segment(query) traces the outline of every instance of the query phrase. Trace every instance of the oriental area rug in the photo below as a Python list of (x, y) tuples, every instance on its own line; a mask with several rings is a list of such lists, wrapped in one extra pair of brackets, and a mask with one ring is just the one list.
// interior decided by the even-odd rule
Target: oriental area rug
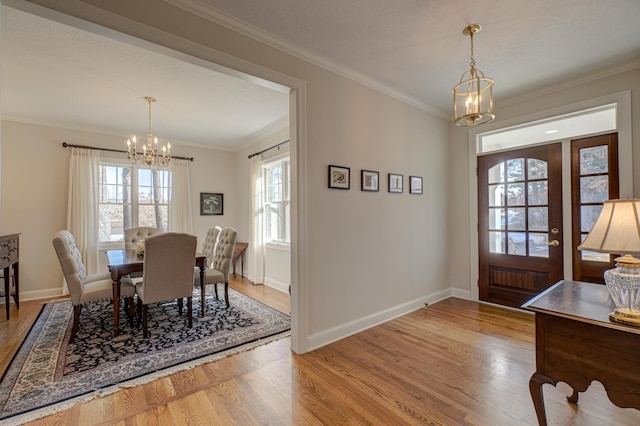
[(0, 423), (19, 423), (65, 409), (76, 403), (117, 391), (120, 387), (137, 385), (276, 340), (289, 335), (290, 317), (230, 288), (230, 307), (210, 295), (206, 297), (206, 317), (201, 317), (199, 289), (194, 289), (193, 306), (193, 328), (187, 326), (186, 305), (179, 317), (176, 302), (149, 305), (148, 325), (151, 336), (145, 339), (136, 324), (131, 328), (122, 308), (120, 324), (120, 336), (113, 338), (113, 312), (110, 302), (90, 304), (83, 307), (79, 328), (74, 343), (68, 344), (72, 323), (72, 306), (69, 300), (47, 303), (0, 381)]

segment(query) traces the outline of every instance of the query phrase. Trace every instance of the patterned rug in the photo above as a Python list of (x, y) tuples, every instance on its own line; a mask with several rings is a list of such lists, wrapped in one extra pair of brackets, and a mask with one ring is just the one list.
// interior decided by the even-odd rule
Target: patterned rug
[(68, 344), (72, 321), (72, 307), (69, 301), (47, 303), (0, 382), (0, 419), (18, 420), (23, 413), (28, 413), (25, 420), (40, 417), (35, 410), (72, 399), (76, 402), (116, 391), (119, 386), (132, 386), (244, 350), (287, 335), (290, 328), (290, 317), (229, 288), (231, 306), (227, 309), (224, 302), (207, 295), (206, 302), (206, 317), (201, 317), (199, 291), (193, 294), (193, 328), (187, 328), (186, 307), (179, 318), (176, 302), (150, 305), (148, 315), (150, 338), (142, 338), (142, 328), (130, 327), (123, 308), (121, 315), (121, 335), (113, 339), (113, 317), (110, 302), (87, 305), (83, 309), (78, 332), (74, 344)]

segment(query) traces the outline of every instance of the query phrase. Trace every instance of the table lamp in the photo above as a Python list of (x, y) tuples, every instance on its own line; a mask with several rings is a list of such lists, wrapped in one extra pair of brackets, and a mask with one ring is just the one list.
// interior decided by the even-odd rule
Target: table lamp
[(604, 279), (609, 292), (616, 306), (616, 310), (608, 315), (612, 321), (633, 325), (640, 326), (640, 260), (632, 255), (640, 255), (640, 199), (623, 199), (605, 201), (602, 209), (592, 229), (578, 249), (604, 253), (622, 254), (616, 260), (616, 268), (605, 271)]

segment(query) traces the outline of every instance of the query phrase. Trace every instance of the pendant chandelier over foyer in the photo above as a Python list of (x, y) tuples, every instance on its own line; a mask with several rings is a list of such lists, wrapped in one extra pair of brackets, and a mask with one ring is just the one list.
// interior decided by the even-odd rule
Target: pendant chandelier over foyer
[(471, 51), (470, 64), (470, 70), (465, 72), (462, 76), (459, 83), (453, 88), (454, 102), (454, 122), (456, 126), (474, 126), (492, 121), (495, 117), (493, 110), (493, 105), (492, 88), (494, 84), (494, 80), (484, 76), (483, 72), (475, 68), (475, 62), (473, 48), (473, 36), (479, 32), (482, 28), (480, 24), (472, 24), (463, 29), (463, 34), (470, 36)]

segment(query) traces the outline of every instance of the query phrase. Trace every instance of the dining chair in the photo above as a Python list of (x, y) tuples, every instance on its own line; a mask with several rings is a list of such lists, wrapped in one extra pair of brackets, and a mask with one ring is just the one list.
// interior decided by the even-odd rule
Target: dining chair
[(138, 320), (138, 326), (142, 320), (144, 338), (149, 337), (148, 324), (148, 304), (178, 299), (179, 315), (182, 315), (182, 299), (187, 297), (187, 306), (188, 326), (192, 328), (192, 303), (194, 268), (197, 240), (196, 236), (184, 233), (168, 232), (147, 237), (144, 242), (143, 275), (141, 279), (123, 278), (122, 282), (130, 283), (135, 285), (135, 291), (138, 296), (137, 306)]
[[(217, 286), (220, 282), (224, 284), (226, 307), (230, 306), (228, 286), (231, 264), (237, 236), (237, 231), (232, 228), (228, 227), (221, 230), (219, 234), (212, 262), (207, 266), (211, 266), (205, 272), (205, 291), (208, 284), (213, 284), (216, 301), (218, 298)], [(199, 274), (195, 274), (194, 282), (196, 286), (200, 286), (200, 278)], [(204, 291), (201, 297), (205, 297)]]
[(125, 250), (132, 250), (136, 249), (137, 243), (144, 241), (147, 237), (161, 233), (157, 228), (149, 227), (136, 227), (132, 228), (124, 229)]
[[(81, 254), (76, 245), (73, 235), (68, 230), (60, 230), (53, 236), (53, 244), (67, 284), (71, 301), (74, 309), (73, 323), (69, 343), (74, 342), (79, 325), (82, 306), (91, 303), (113, 300), (113, 283), (109, 272), (87, 275), (85, 266), (82, 261)], [(125, 299), (131, 325), (133, 320), (133, 297), (135, 293), (134, 285), (122, 283), (119, 297)]]

